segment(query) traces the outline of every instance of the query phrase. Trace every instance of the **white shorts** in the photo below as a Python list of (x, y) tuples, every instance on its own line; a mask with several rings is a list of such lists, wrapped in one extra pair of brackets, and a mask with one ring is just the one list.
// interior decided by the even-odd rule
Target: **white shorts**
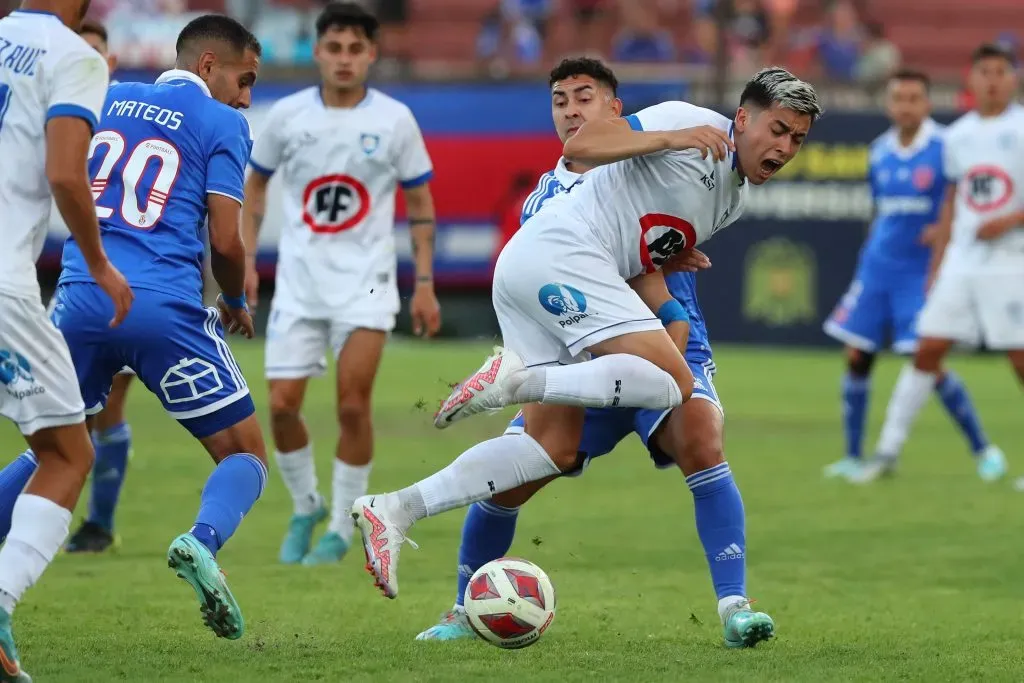
[(17, 424), (23, 435), (28, 436), (42, 429), (76, 424), (84, 421), (85, 414), (77, 377), (65, 340), (49, 319), (41, 303), (37, 300), (0, 295), (0, 413)]
[(613, 259), (600, 245), (587, 227), (552, 211), (539, 215), (513, 237), (500, 254), (495, 269), (492, 298), (505, 346), (517, 352), (528, 366), (575, 363), (588, 358), (587, 348), (606, 340), (631, 333), (664, 329), (661, 322), (619, 274)]
[(389, 312), (342, 319), (333, 319), (310, 318), (275, 309), (272, 304), (266, 335), (265, 354), (265, 379), (299, 379), (323, 375), (328, 365), (326, 354), (328, 349), (332, 350), (333, 358), (337, 358), (352, 332), (358, 329), (368, 329), (389, 332), (395, 327), (395, 315)]
[(1024, 267), (1017, 271), (1009, 271), (1000, 269), (976, 272), (942, 267), (918, 319), (918, 333), (920, 337), (946, 339), (971, 345), (979, 345), (983, 340), (987, 348), (994, 350), (1024, 350)]

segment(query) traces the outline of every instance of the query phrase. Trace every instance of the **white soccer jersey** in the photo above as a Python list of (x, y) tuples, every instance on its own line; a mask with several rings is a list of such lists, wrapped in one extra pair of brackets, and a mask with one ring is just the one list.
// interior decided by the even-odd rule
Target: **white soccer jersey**
[(106, 94), (109, 76), (106, 62), (77, 34), (65, 26), (56, 15), (45, 12), (18, 10), (0, 21), (0, 238), (4, 244), (0, 251), (0, 291), (15, 296), (40, 297), (35, 264), (42, 247), (50, 219), (51, 193), (46, 175), (45, 127), (49, 119), (66, 116), (82, 118), (95, 128)]
[[(569, 193), (552, 199), (548, 206), (576, 215), (589, 225), (598, 239), (615, 258), (620, 275), (626, 279), (659, 269), (668, 257), (681, 250), (704, 242), (716, 232), (734, 222), (741, 215), (748, 184), (735, 171), (735, 155), (730, 155), (720, 162), (701, 158), (697, 150), (653, 154), (606, 165), (589, 172)], [(673, 130), (708, 125), (727, 131), (731, 130), (731, 121), (716, 112), (679, 101), (671, 101), (650, 107), (626, 118), (634, 130)]]
[(998, 239), (987, 241), (976, 240), (976, 232), (986, 221), (1024, 209), (1024, 107), (1013, 103), (1005, 112), (995, 117), (982, 117), (976, 112), (967, 113), (947, 129), (944, 150), (944, 168), (948, 180), (957, 184), (951, 239), (945, 260), (952, 266), (972, 269), (989, 268), (1003, 264), (1018, 270), (1024, 258), (1024, 225), (1012, 229)]
[(276, 172), (282, 176), (282, 205), (286, 223), (281, 229), (274, 309), (312, 318), (330, 318), (342, 315), (353, 301), (365, 301), (371, 290), (376, 290), (374, 306), (383, 312), (400, 310), (395, 276), (396, 262), (394, 230), (395, 195), (398, 184), (407, 189), (427, 182), (432, 175), (432, 165), (418, 125), (407, 106), (372, 88), (360, 105), (349, 109), (325, 107), (318, 88), (310, 88), (278, 101), (268, 114), (252, 151), (251, 166), (266, 176)]

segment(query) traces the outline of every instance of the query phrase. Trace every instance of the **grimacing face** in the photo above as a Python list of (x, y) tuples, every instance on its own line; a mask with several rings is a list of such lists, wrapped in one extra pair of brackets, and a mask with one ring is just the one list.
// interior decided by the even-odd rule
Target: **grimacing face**
[(927, 89), (922, 81), (915, 79), (893, 79), (888, 83), (886, 98), (886, 109), (889, 118), (896, 127), (903, 130), (909, 130), (916, 129), (930, 115), (931, 105)]
[(586, 122), (590, 120), (610, 119), (618, 117), (622, 110), (622, 102), (613, 94), (608, 86), (587, 75), (574, 75), (553, 84), (551, 90), (553, 121), (559, 138), (563, 143), (574, 134)]
[(330, 88), (340, 90), (349, 90), (362, 87), (367, 81), (370, 67), (377, 60), (377, 46), (361, 30), (352, 27), (336, 28), (331, 27), (318, 40), (313, 53), (324, 85)]
[(778, 103), (774, 103), (766, 109), (740, 107), (736, 113), (734, 139), (736, 147), (737, 163), (744, 176), (755, 186), (766, 182), (798, 153), (809, 131), (812, 121), (810, 115), (782, 107)]

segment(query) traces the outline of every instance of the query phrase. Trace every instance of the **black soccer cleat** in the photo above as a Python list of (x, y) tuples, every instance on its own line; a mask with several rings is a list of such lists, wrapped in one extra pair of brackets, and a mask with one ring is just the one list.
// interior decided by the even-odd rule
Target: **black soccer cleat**
[(65, 546), (65, 553), (103, 553), (115, 544), (115, 537), (111, 532), (98, 524), (86, 520), (69, 539)]

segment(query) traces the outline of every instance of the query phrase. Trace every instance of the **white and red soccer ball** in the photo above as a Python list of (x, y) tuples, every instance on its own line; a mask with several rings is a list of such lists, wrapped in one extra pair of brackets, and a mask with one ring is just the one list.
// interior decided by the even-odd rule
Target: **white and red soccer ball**
[(487, 563), (474, 573), (466, 589), (464, 604), (469, 623), (479, 636), (491, 644), (508, 649), (524, 648), (535, 643), (554, 620), (556, 597), (554, 587), (545, 572), (533, 563), (519, 558), (504, 557)]

